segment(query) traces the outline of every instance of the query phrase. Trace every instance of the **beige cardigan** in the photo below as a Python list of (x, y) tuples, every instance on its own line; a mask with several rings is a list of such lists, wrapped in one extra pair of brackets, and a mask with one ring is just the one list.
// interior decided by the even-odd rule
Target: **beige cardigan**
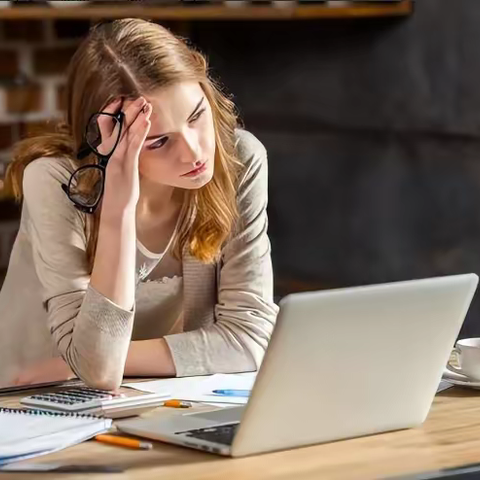
[[(0, 296), (0, 386), (9, 384), (21, 369), (31, 364), (60, 354), (78, 376), (88, 383), (97, 384), (99, 380), (99, 365), (109, 365), (108, 371), (114, 372), (108, 381), (119, 382), (123, 374), (124, 361), (132, 335), (134, 313), (119, 307), (90, 286), (86, 258), (85, 216), (75, 209), (59, 185), (68, 180), (72, 167), (68, 160), (56, 158), (41, 158), (28, 165), (24, 175), (24, 198), (20, 229), (13, 249), (7, 274)], [(240, 129), (237, 133), (237, 153), (244, 167), (238, 193), (238, 201), (241, 218), (240, 227), (223, 248), (220, 261), (214, 265), (203, 264), (185, 252), (182, 259), (184, 332), (165, 336), (173, 357), (178, 376), (200, 375), (218, 372), (235, 372), (256, 370), (260, 364), (274, 325), (278, 309), (273, 300), (273, 280), (269, 240), (267, 234), (267, 156), (264, 146), (251, 134)]]

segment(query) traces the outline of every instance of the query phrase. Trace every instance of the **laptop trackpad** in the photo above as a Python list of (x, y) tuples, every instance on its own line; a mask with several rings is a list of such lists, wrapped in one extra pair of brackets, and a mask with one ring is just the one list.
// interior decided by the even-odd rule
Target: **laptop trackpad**
[(242, 416), (245, 409), (245, 405), (240, 407), (231, 407), (225, 408), (218, 410), (207, 412), (191, 413), (183, 415), (191, 418), (192, 417), (204, 420), (213, 422), (216, 424), (225, 424), (230, 423), (239, 422)]

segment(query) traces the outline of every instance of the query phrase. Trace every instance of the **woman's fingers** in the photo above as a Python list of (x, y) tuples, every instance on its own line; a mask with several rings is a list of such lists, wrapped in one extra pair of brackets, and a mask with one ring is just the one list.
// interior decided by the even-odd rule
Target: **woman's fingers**
[(152, 111), (152, 106), (148, 103), (134, 121), (129, 130), (127, 140), (128, 143), (127, 148), (132, 153), (128, 156), (137, 160), (141, 149), (150, 129), (151, 124), (150, 122), (150, 118)]
[(102, 112), (113, 114), (117, 113), (119, 109), (123, 102), (123, 98), (122, 97), (118, 97), (118, 98), (109, 103), (103, 110), (102, 108)]
[(96, 144), (94, 146), (101, 154), (105, 155), (109, 153), (115, 143), (118, 134), (119, 124), (111, 115), (116, 114), (120, 109), (124, 100), (120, 97), (107, 105), (102, 111), (102, 113), (107, 113), (110, 115), (98, 115), (94, 117), (92, 121), (97, 123), (89, 125), (89, 128)]
[(97, 127), (93, 126), (91, 128), (98, 128), (99, 134), (96, 147), (99, 152), (104, 155), (108, 155), (111, 151), (114, 146), (117, 139), (120, 126), (119, 122), (112, 117), (104, 115), (97, 116)]
[(124, 129), (125, 133), (117, 146), (113, 155), (109, 162), (109, 169), (126, 168), (130, 171), (135, 167), (131, 164), (138, 165), (138, 157), (146, 137), (150, 128), (150, 122), (149, 120), (152, 110), (151, 104), (147, 104), (143, 110), (139, 113), (134, 121), (128, 129)]
[[(99, 152), (105, 155), (109, 152), (117, 140), (118, 132), (120, 125), (115, 119), (107, 115), (97, 117), (97, 124), (100, 136), (98, 143), (98, 147)], [(124, 110), (123, 109), (124, 116), (122, 128), (121, 141), (125, 138), (130, 128), (141, 114), (146, 104), (146, 101), (144, 97), (138, 97), (135, 101), (129, 102)], [(109, 104), (101, 111), (110, 114), (115, 114), (121, 106), (126, 103), (120, 98)]]
[(143, 108), (147, 102), (144, 97), (139, 97), (134, 101), (129, 104), (124, 110), (125, 117), (124, 120), (124, 127), (123, 131), (126, 132), (135, 121), (141, 112)]
[(97, 115), (96, 120), (97, 124), (100, 131), (102, 140), (106, 140), (107, 138), (111, 136), (116, 127), (118, 133), (118, 121), (114, 118), (110, 116), (104, 115)]

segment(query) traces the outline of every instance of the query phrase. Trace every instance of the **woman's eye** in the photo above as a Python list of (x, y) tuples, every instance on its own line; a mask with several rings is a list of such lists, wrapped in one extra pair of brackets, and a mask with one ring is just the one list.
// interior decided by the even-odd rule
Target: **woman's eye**
[(205, 108), (198, 112), (190, 119), (190, 123), (192, 123), (196, 121), (202, 116), (205, 111)]
[(153, 149), (157, 149), (162, 147), (167, 143), (168, 139), (168, 137), (162, 137), (160, 140), (152, 145), (151, 146), (150, 148)]

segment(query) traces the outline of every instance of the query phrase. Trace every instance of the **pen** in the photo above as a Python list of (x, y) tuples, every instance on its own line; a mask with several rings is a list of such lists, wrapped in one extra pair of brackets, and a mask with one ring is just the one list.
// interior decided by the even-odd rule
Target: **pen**
[(115, 435), (103, 435), (97, 435), (93, 438), (98, 441), (104, 443), (136, 449), (148, 450), (153, 448), (153, 445), (149, 442), (140, 441), (136, 439), (129, 438)]
[(247, 397), (251, 396), (250, 395), (250, 390), (246, 390), (228, 389), (222, 389), (218, 390), (213, 390), (214, 395), (226, 396)]
[(171, 399), (173, 400), (168, 400), (163, 403), (163, 406), (167, 407), (178, 408), (189, 408), (193, 405), (189, 402), (181, 401), (182, 400), (177, 400)]

